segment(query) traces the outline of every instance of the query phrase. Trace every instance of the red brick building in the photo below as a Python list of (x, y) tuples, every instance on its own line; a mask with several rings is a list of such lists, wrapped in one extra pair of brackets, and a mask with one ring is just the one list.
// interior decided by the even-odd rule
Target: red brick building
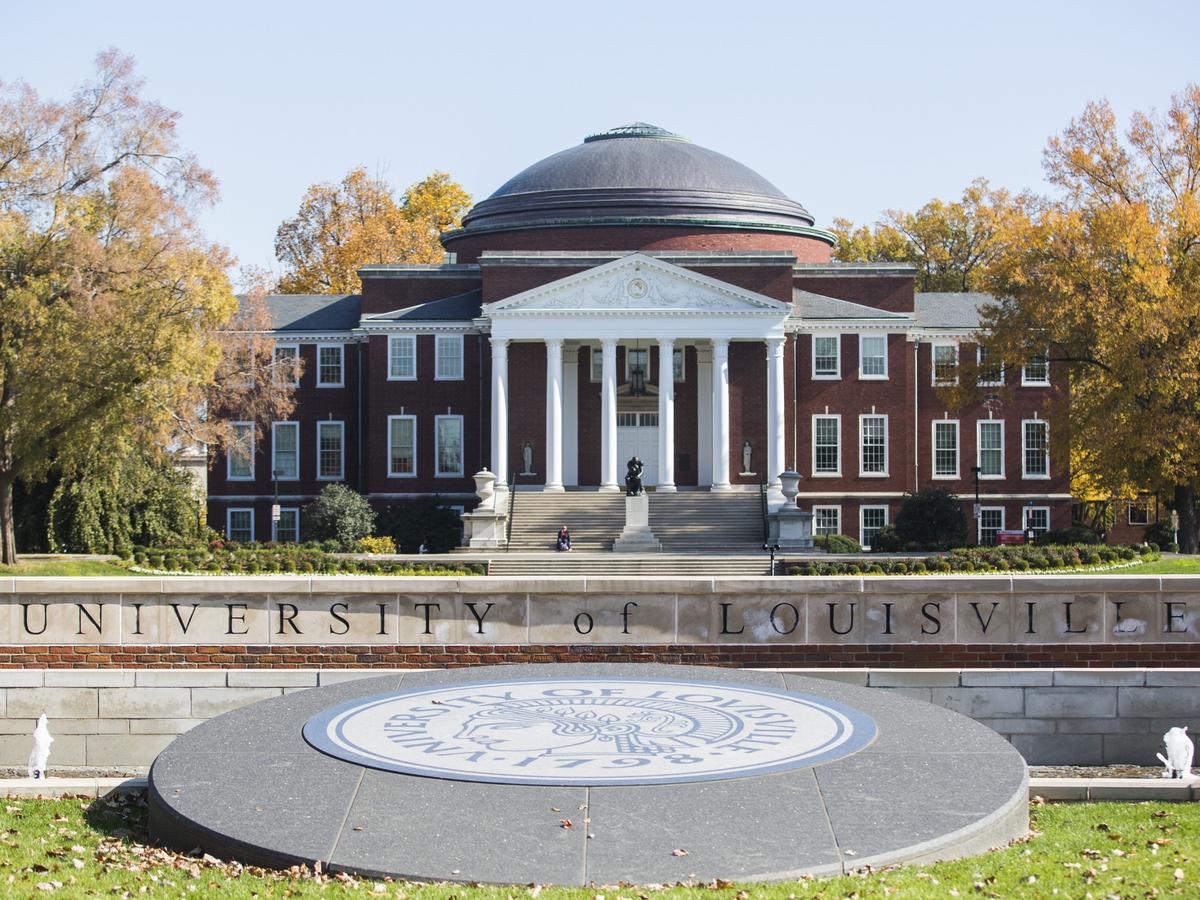
[(329, 481), (344, 481), (379, 505), (430, 493), (468, 509), (475, 501), (473, 474), (485, 466), (497, 475), (497, 490), (618, 490), (629, 455), (646, 461), (646, 482), (659, 490), (752, 491), (765, 481), (778, 499), (779, 473), (791, 469), (803, 476), (797, 503), (814, 514), (814, 531), (850, 534), (869, 544), (876, 529), (893, 520), (904, 493), (935, 484), (960, 494), (971, 516), (979, 470), (980, 536), (987, 543), (998, 529), (1065, 527), (1071, 518), (1065, 423), (1066, 373), (1040, 359), (991, 373), (997, 392), (977, 408), (949, 409), (936, 385), (959, 379), (959, 362), (978, 352), (971, 340), (984, 294), (916, 294), (911, 266), (831, 262), (833, 238), (801, 207), (753, 170), (660, 129), (640, 124), (596, 135), (528, 167), (471, 210), (460, 229), (445, 236), (446, 265), (364, 266), (361, 296), (270, 298), (279, 355), (299, 354), (304, 363), (294, 418), (258, 435), (247, 426), (240, 448), (217, 460), (209, 480), (209, 521), (235, 538), (266, 540), (275, 533), (269, 511), (278, 486), (281, 539), (295, 538), (299, 511)]

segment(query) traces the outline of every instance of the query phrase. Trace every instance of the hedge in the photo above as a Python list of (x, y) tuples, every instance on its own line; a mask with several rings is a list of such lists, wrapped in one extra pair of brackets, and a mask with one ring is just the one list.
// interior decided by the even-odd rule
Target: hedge
[(235, 545), (206, 548), (137, 548), (131, 557), (136, 565), (158, 571), (221, 574), (257, 574), (261, 573), (304, 574), (437, 575), (486, 575), (486, 565), (482, 563), (459, 563), (417, 562), (344, 558), (311, 545)]
[(877, 560), (866, 557), (860, 561), (831, 560), (827, 562), (816, 560), (796, 564), (784, 563), (784, 571), (789, 575), (843, 575), (876, 574), (903, 575), (911, 574), (1027, 571), (1057, 570), (1116, 564), (1137, 560), (1148, 561), (1159, 558), (1156, 549), (1146, 546), (1139, 547), (1096, 545), (1012, 545), (954, 550), (944, 555), (924, 558)]

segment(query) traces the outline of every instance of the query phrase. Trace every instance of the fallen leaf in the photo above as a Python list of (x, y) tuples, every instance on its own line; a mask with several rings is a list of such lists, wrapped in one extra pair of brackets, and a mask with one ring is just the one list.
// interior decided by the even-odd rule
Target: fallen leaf
[(688, 851), (682, 848), (678, 848), (674, 850), (670, 854), (676, 857), (682, 857), (688, 855)]
[(560, 827), (567, 829), (573, 828), (573, 822), (568, 819), (560, 819)]

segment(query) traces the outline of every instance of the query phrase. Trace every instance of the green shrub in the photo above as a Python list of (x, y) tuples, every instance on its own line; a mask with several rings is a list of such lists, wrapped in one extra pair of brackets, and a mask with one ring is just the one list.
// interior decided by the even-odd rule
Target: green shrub
[(365, 498), (347, 486), (337, 483), (326, 485), (316, 499), (303, 508), (302, 522), (305, 534), (322, 541), (333, 540), (344, 546), (353, 544), (372, 533), (375, 527), (376, 515)]
[(898, 534), (893, 524), (888, 524), (878, 531), (872, 540), (871, 547), (873, 552), (895, 553), (900, 551), (904, 543)]
[(369, 536), (361, 538), (358, 542), (357, 547), (358, 552), (370, 554), (395, 554), (397, 551), (394, 539), (388, 535), (380, 536)]
[(1098, 533), (1083, 525), (1073, 525), (1067, 528), (1049, 530), (1041, 535), (1038, 540), (1039, 544), (1067, 545), (1072, 544), (1100, 544), (1104, 542)]
[(1143, 537), (1143, 541), (1163, 547), (1175, 542), (1175, 534), (1173, 529), (1171, 528), (1169, 518), (1153, 523), (1146, 527)]
[(424, 497), (415, 500), (390, 506), (381, 513), (377, 533), (391, 537), (403, 553), (416, 553), (423, 543), (428, 552), (439, 553), (452, 551), (461, 541), (462, 525), (458, 512), (446, 506), (437, 497)]
[(921, 561), (917, 561), (912, 564), (911, 569), (912, 574), (927, 574), (928, 569), (925, 563)]
[(827, 552), (839, 554), (849, 554), (862, 553), (862, 548), (858, 540), (850, 536), (839, 534), (814, 536), (814, 546)]
[(872, 563), (866, 567), (865, 574), (878, 575), (883, 574), (883, 567), (877, 563)]
[(939, 488), (927, 488), (915, 494), (908, 494), (902, 503), (895, 525), (896, 534), (907, 544), (912, 543), (925, 550), (945, 550), (965, 544), (967, 537), (967, 525), (961, 502), (954, 494)]

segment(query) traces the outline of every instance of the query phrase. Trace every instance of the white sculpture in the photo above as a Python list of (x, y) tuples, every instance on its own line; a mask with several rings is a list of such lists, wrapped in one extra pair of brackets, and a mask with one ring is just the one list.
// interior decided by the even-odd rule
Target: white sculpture
[(1187, 733), (1187, 727), (1171, 727), (1163, 736), (1166, 753), (1165, 757), (1161, 753), (1156, 755), (1165, 767), (1163, 778), (1184, 779), (1192, 778), (1191, 771), (1194, 755), (1194, 744)]
[(522, 447), (522, 458), (523, 468), (521, 474), (535, 474), (532, 469), (533, 463), (533, 446), (531, 442), (525, 441)]
[(29, 757), (27, 771), (28, 777), (36, 779), (43, 779), (47, 777), (46, 772), (51, 743), (55, 740), (49, 731), (47, 715), (43, 713), (39, 717), (33, 735), (34, 745)]

